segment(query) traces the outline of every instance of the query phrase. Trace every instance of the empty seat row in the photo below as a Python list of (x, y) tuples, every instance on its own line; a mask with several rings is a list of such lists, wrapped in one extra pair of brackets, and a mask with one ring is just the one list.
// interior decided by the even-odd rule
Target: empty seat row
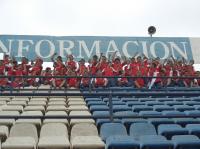
[[(125, 128), (122, 124), (118, 123), (106, 123), (108, 124), (103, 124), (100, 131), (100, 135), (105, 142), (106, 144), (106, 148), (109, 149), (127, 148), (144, 149), (174, 149), (172, 148), (179, 149), (188, 149), (188, 147), (195, 149), (198, 149), (200, 146), (200, 141), (198, 137), (194, 135), (183, 135), (186, 134), (181, 128), (176, 125), (171, 125), (172, 127), (173, 128), (165, 127), (170, 129), (167, 131), (169, 131), (176, 128), (176, 132), (174, 133), (173, 137), (169, 138), (172, 140), (167, 140), (165, 136), (161, 136), (160, 134), (157, 134), (156, 130), (153, 125), (146, 123), (138, 123), (132, 124), (129, 132), (129, 136)], [(177, 131), (179, 130), (180, 132)]]
[[(63, 148), (68, 149), (72, 148), (75, 149), (85, 149), (89, 148), (100, 149), (104, 149), (104, 144), (98, 134), (97, 128), (92, 124), (82, 123), (84, 124), (78, 124), (73, 127), (70, 133), (69, 133), (67, 128), (65, 124), (59, 123), (54, 123), (44, 124), (42, 127), (38, 138), (38, 133), (36, 127), (32, 124), (25, 124), (21, 123), (23, 124), (15, 124), (11, 129), (9, 135), (8, 134), (8, 130), (5, 126), (0, 126), (0, 132), (1, 141), (3, 141), (2, 146), (3, 149), (11, 149), (9, 148), (16, 149), (22, 148), (29, 149), (37, 148), (40, 149), (59, 149)], [(71, 134), (70, 137), (68, 135)]]

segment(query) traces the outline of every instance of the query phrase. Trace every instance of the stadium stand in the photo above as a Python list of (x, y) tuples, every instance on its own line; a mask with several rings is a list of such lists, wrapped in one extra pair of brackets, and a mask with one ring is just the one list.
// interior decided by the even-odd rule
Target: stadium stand
[[(174, 68), (166, 63), (163, 67), (168, 78), (158, 78), (163, 76), (161, 68), (153, 68), (153, 65), (159, 66), (159, 60), (152, 61), (152, 70), (148, 72), (155, 71), (161, 73), (157, 77), (151, 89), (147, 84), (151, 83), (153, 74), (144, 76), (135, 74), (135, 67), (139, 66), (139, 59), (134, 57), (131, 71), (134, 75), (128, 76), (121, 76), (115, 73), (111, 74), (106, 62), (104, 62), (105, 67), (101, 71), (106, 68), (109, 73), (105, 75), (101, 75), (91, 76), (82, 77), (87, 74), (81, 74), (83, 70), (76, 70), (77, 74), (74, 76), (74, 63), (69, 63), (70, 74), (64, 75), (61, 72), (65, 67), (58, 56), (55, 62), (57, 66), (49, 79), (46, 75), (39, 73), (36, 75), (34, 71), (30, 71), (29, 75), (23, 75), (24, 79), (22, 84), (20, 77), (15, 74), (11, 80), (8, 75), (1, 75), (0, 80), (1, 85), (0, 104), (0, 140), (3, 149), (32, 149), (36, 148), (41, 149), (200, 149), (200, 92), (200, 88), (195, 83), (200, 83), (190, 64), (185, 64), (184, 71), (188, 69), (192, 72), (188, 75), (194, 78), (180, 78), (178, 85), (171, 86), (171, 83), (176, 84), (177, 78), (172, 78), (175, 76), (169, 76), (168, 72), (173, 70), (168, 67), (182, 71), (178, 62), (169, 60), (169, 64), (175, 64)], [(31, 70), (41, 71), (42, 60), (37, 58)], [(122, 85), (128, 78), (132, 85)], [(164, 80), (171, 79), (168, 85)], [(82, 64), (80, 69), (86, 69)], [(144, 56), (143, 63), (147, 63)], [(94, 64), (90, 67), (94, 70)], [(24, 66), (29, 66), (26, 62)], [(118, 84), (119, 79), (121, 84)], [(121, 79), (125, 77), (125, 80)]]

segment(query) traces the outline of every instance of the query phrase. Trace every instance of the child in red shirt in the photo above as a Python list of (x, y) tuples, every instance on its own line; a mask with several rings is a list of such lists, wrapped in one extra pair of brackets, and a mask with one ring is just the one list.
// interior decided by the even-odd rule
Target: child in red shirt
[(77, 71), (79, 76), (83, 76), (85, 71), (89, 70), (88, 69), (85, 65), (85, 60), (83, 59), (81, 59), (79, 63), (79, 67), (78, 71)]
[[(95, 78), (94, 81), (94, 87), (106, 87), (108, 82), (108, 79), (104, 78)], [(98, 71), (96, 76), (99, 77), (97, 76), (101, 77), (102, 76), (102, 72), (100, 70)]]
[[(45, 68), (47, 69), (42, 73), (42, 77), (43, 75), (45, 78), (42, 78), (42, 83), (45, 85), (51, 85), (52, 84), (52, 80), (51, 75), (52, 77), (52, 72), (50, 67)], [(46, 77), (46, 75), (48, 77), (47, 79)]]
[[(4, 76), (5, 74), (5, 66), (2, 59), (1, 61), (0, 59), (0, 76)], [(8, 82), (8, 79), (6, 78), (0, 78), (0, 87), (6, 87)]]
[[(92, 79), (88, 78), (81, 78), (80, 85), (82, 87), (89, 87), (90, 81)], [(89, 72), (86, 70), (83, 75), (85, 77), (89, 76)]]
[[(16, 77), (12, 83), (11, 81), (11, 86), (15, 88), (20, 87), (22, 87), (24, 82), (24, 79), (20, 77)], [(14, 73), (14, 76), (23, 76), (23, 70), (22, 72), (23, 68), (23, 65), (21, 64), (19, 65), (18, 65)]]
[[(143, 88), (145, 86), (145, 82), (143, 78), (136, 78), (134, 82), (134, 84), (136, 87), (137, 88)], [(142, 74), (139, 70), (137, 76), (138, 77), (142, 76)]]
[(98, 62), (97, 63), (98, 57), (95, 55), (94, 55), (92, 60), (89, 64), (89, 71), (90, 69), (89, 73), (93, 76), (95, 76), (96, 75)]
[(66, 63), (66, 66), (70, 66), (73, 71), (76, 71), (77, 67), (77, 64), (74, 60), (73, 55), (68, 55)]
[[(42, 69), (43, 68), (42, 65), (43, 61), (41, 59), (37, 58), (35, 63), (32, 68), (31, 68), (29, 72), (29, 76), (36, 76), (41, 75)], [(38, 86), (39, 84), (39, 78), (28, 78), (27, 81), (28, 85), (31, 86)]]
[[(76, 78), (68, 78), (67, 83), (67, 87), (72, 88), (70, 87), (77, 88), (78, 88), (79, 82), (78, 84), (78, 79)], [(75, 71), (73, 70), (69, 72), (68, 71), (68, 76), (77, 76)]]
[(128, 84), (128, 79), (124, 77), (127, 77), (126, 76), (124, 71), (119, 71), (119, 76), (120, 76), (124, 78), (118, 78), (118, 85), (121, 86), (127, 86)]
[[(108, 77), (112, 77), (116, 75), (113, 73), (117, 73), (116, 72), (112, 66), (112, 64), (110, 61), (107, 66), (102, 70), (103, 76)], [(117, 83), (117, 79), (113, 78), (107, 78), (108, 83), (106, 84), (109, 86), (115, 86)]]
[[(52, 84), (54, 88), (59, 88), (59, 89), (63, 87), (64, 87), (65, 83), (66, 82), (64, 78), (53, 78), (52, 80)], [(53, 75), (56, 76), (64, 76), (65, 75), (64, 72), (64, 68), (62, 67), (56, 67), (54, 70)]]
[(119, 75), (119, 71), (122, 71), (122, 65), (119, 58), (115, 58), (115, 60), (113, 62), (112, 66), (114, 70), (114, 74), (117, 75)]
[(97, 66), (97, 69), (102, 71), (103, 69), (107, 67), (108, 64), (107, 59), (105, 56), (102, 56), (100, 59), (100, 61)]

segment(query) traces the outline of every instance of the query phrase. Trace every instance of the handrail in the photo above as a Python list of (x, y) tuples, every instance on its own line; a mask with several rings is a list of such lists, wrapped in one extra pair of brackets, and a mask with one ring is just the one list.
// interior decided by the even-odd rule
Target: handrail
[[(53, 96), (92, 96), (97, 97), (101, 96), (104, 97), (109, 95), (110, 91), (109, 90), (104, 92), (90, 93), (74, 93), (66, 92), (62, 93), (52, 92), (41, 93), (39, 92), (35, 93), (31, 93), (15, 92), (9, 93), (11, 92), (2, 92), (0, 95), (1, 96), (29, 96), (27, 97), (34, 96), (48, 96), (46, 97)], [(147, 92), (114, 92), (113, 91), (112, 96), (132, 96), (137, 97), (150, 96), (154, 97), (163, 96), (172, 96), (176, 97), (185, 96), (192, 97), (196, 96), (200, 96), (200, 92), (199, 91), (195, 92), (183, 92), (185, 91), (179, 92), (154, 92), (151, 91)]]

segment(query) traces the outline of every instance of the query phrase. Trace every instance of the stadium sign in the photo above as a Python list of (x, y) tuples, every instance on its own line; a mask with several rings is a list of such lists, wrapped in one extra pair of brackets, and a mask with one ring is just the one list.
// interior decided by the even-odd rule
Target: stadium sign
[(145, 55), (149, 58), (153, 58), (160, 57), (161, 59), (165, 59), (171, 56), (178, 58), (183, 57), (187, 60), (194, 59), (192, 46), (190, 38), (180, 38), (158, 37), (119, 37), (85, 36), (63, 36), (59, 37), (53, 36), (37, 36), (15, 35), (0, 35), (0, 52), (7, 53), (12, 56), (14, 56), (19, 60), (24, 56), (31, 60), (36, 57), (40, 57), (46, 61), (50, 61), (51, 56), (55, 53), (61, 56), (65, 59), (67, 54), (73, 54), (76, 59), (78, 60), (82, 58), (88, 60), (94, 55), (100, 55), (100, 53), (104, 53), (108, 58), (114, 51), (118, 51), (117, 54), (120, 58), (122, 56), (131, 57), (137, 52)]

